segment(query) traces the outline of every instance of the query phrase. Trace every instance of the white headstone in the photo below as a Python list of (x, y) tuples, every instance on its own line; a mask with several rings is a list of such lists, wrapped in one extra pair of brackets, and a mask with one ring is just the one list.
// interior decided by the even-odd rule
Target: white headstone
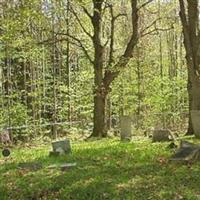
[(53, 152), (59, 152), (61, 154), (69, 153), (71, 152), (71, 148), (70, 141), (66, 139), (64, 140), (63, 140), (52, 142)]
[(129, 116), (121, 116), (120, 120), (121, 136), (121, 140), (131, 140), (132, 130), (131, 121), (131, 117)]

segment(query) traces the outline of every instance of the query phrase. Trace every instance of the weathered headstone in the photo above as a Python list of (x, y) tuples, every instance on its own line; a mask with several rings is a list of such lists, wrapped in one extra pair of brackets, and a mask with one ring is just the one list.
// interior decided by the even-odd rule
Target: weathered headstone
[(147, 137), (152, 138), (154, 130), (154, 128), (152, 127), (148, 127), (144, 132), (144, 136)]
[(198, 138), (200, 138), (200, 110), (191, 110), (191, 115), (192, 123), (194, 131), (195, 136)]
[(192, 143), (187, 141), (181, 140), (180, 143), (180, 148), (196, 147), (194, 148), (198, 147), (196, 148), (200, 147), (199, 145), (195, 144)]
[(166, 129), (157, 129), (153, 130), (152, 138), (152, 142), (160, 142), (171, 141), (173, 140), (173, 136), (170, 130)]
[(78, 164), (76, 163), (63, 163), (61, 164), (55, 164), (48, 166), (48, 169), (54, 169), (59, 168), (62, 170), (60, 171), (65, 171), (71, 168), (76, 166)]
[(11, 143), (10, 134), (9, 136), (9, 131), (7, 129), (3, 129), (0, 133), (0, 143), (5, 144), (3, 145), (7, 145)]
[(22, 162), (24, 163), (19, 163), (18, 166), (19, 169), (22, 169), (35, 170), (33, 171), (41, 169), (43, 167), (42, 163), (36, 162)]
[(70, 141), (66, 139), (64, 140), (63, 140), (52, 142), (52, 145), (53, 151), (52, 151), (48, 154), (51, 156), (63, 155), (66, 154), (71, 153), (71, 148)]
[(192, 162), (199, 161), (200, 159), (200, 145), (198, 145), (185, 141), (181, 141), (180, 147), (176, 153), (170, 158), (170, 161), (176, 161), (188, 164), (189, 163), (194, 163)]
[(121, 116), (120, 121), (120, 126), (121, 132), (120, 130), (121, 139), (122, 141), (127, 140), (131, 140), (132, 132), (132, 128), (131, 124), (132, 125), (131, 121), (131, 117), (127, 116)]

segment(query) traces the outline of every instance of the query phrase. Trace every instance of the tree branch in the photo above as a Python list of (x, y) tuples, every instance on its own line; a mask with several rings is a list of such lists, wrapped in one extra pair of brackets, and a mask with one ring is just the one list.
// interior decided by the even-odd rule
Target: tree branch
[(84, 45), (83, 44), (81, 40), (70, 34), (62, 33), (55, 33), (58, 35), (63, 35), (68, 37), (72, 39), (78, 43), (80, 48), (82, 49), (87, 58), (90, 62), (92, 64), (94, 64), (94, 62), (90, 56), (88, 51)]
[(137, 10), (138, 11), (137, 5), (138, 1), (136, 0), (131, 0), (132, 16), (132, 34), (130, 39), (126, 47), (124, 54), (120, 57), (118, 62), (115, 64), (114, 69), (115, 70), (109, 69), (108, 68), (105, 72), (104, 79), (104, 85), (106, 88), (110, 88), (109, 87), (112, 82), (119, 74), (121, 69), (127, 66), (127, 65), (129, 61), (132, 57), (133, 55), (133, 51), (138, 41), (138, 18), (139, 18), (138, 14)]
[(183, 0), (179, 0), (180, 8), (180, 12), (179, 14), (180, 16), (183, 29), (184, 39), (184, 46), (185, 44), (186, 52), (189, 53), (187, 54), (191, 56), (192, 55), (191, 48), (190, 38), (188, 29), (189, 29), (188, 23), (186, 15), (185, 5)]
[(150, 24), (142, 30), (140, 34), (142, 35), (142, 33), (143, 33), (147, 30), (153, 26), (156, 26), (156, 22), (160, 20), (162, 18), (158, 18), (156, 19)]
[(81, 6), (86, 15), (91, 19), (89, 20), (92, 20), (92, 16), (87, 9), (83, 6)]
[(90, 37), (90, 39), (92, 39), (92, 35), (89, 33), (83, 25), (80, 19), (75, 11), (72, 7), (71, 5), (70, 8), (71, 11), (74, 15), (77, 20), (78, 23), (86, 35)]
[(147, 5), (153, 1), (154, 0), (148, 0), (148, 1), (141, 5), (138, 9), (139, 10)]
[(145, 37), (143, 36), (149, 35), (155, 32), (156, 32), (157, 35), (159, 31), (168, 31), (173, 29), (173, 27), (164, 29), (165, 28), (159, 28), (155, 27), (154, 29), (139, 36), (141, 37)]

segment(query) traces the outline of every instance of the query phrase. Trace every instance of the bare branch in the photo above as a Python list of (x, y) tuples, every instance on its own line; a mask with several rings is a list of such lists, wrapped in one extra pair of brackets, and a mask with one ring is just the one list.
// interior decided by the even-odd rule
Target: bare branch
[(111, 65), (113, 61), (114, 46), (114, 34), (115, 24), (115, 20), (118, 19), (114, 17), (113, 8), (114, 7), (110, 6), (111, 21), (111, 26), (110, 41), (111, 41), (110, 44), (109, 60), (109, 65)]
[(127, 14), (125, 13), (119, 13), (118, 15), (114, 16), (113, 7), (113, 5), (110, 5), (109, 9), (110, 7), (111, 22), (111, 31), (110, 36), (107, 42), (106, 41), (106, 46), (110, 38), (110, 46), (109, 61), (109, 65), (111, 65), (113, 61), (114, 45), (114, 39), (115, 25), (115, 21), (120, 17), (127, 16)]
[(70, 9), (72, 13), (73, 13), (79, 24), (82, 29), (86, 35), (90, 37), (90, 39), (92, 39), (92, 35), (88, 32), (82, 23), (80, 19), (75, 11), (71, 6)]
[(69, 35), (67, 36), (71, 38), (79, 43), (80, 47), (83, 51), (85, 54), (87, 58), (90, 62), (92, 64), (94, 64), (94, 62), (90, 56), (87, 49), (85, 47), (82, 42), (82, 41), (75, 37), (71, 35)]
[(87, 9), (83, 6), (81, 6), (86, 15), (91, 19), (89, 20), (92, 20), (92, 16)]
[(72, 39), (78, 43), (80, 48), (81, 48), (84, 53), (89, 61), (90, 61), (91, 64), (94, 64), (94, 62), (90, 56), (88, 51), (84, 45), (83, 44), (81, 40), (74, 36), (70, 34), (62, 33), (55, 33), (58, 35), (62, 35), (67, 36), (67, 37)]
[(154, 0), (148, 0), (148, 1), (141, 5), (138, 9), (139, 10), (147, 5), (153, 1)]
[(127, 17), (127, 14), (125, 13), (121, 13), (119, 14), (114, 17), (114, 20), (116, 20), (120, 17), (124, 16)]
[(108, 38), (106, 42), (105, 43), (104, 45), (103, 43), (103, 47), (106, 47), (109, 42), (110, 39)]
[(114, 69), (116, 69), (117, 70), (108, 69), (105, 71), (104, 78), (104, 86), (108, 88), (114, 79), (119, 75), (120, 71), (119, 69), (126, 67), (130, 59), (132, 58), (134, 49), (138, 41), (138, 17), (139, 19), (137, 5), (138, 1), (136, 0), (131, 0), (132, 14), (132, 34), (130, 39), (127, 45), (123, 55), (119, 58), (119, 61), (115, 64)]
[(159, 28), (155, 27), (154, 29), (141, 35), (140, 37), (143, 37), (147, 35), (153, 35), (151, 34), (156, 35), (154, 33), (156, 32), (157, 35), (159, 31), (168, 31), (173, 29), (173, 27), (164, 29), (165, 28)]
[(104, 6), (102, 10), (103, 12), (104, 13), (106, 9), (110, 8), (112, 5), (110, 2), (106, 1), (105, 3), (104, 1)]
[(162, 18), (158, 18), (156, 19), (150, 24), (141, 31), (141, 35), (143, 33), (150, 28), (154, 26), (156, 26), (157, 21), (158, 21)]

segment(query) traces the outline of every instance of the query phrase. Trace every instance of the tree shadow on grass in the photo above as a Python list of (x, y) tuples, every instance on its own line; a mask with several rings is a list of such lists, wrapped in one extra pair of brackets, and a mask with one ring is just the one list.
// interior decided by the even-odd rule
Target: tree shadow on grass
[[(149, 199), (150, 197), (154, 199), (169, 199), (176, 196), (177, 190), (181, 190), (197, 192), (200, 185), (200, 181), (197, 180), (196, 176), (200, 171), (200, 169), (197, 167), (192, 170), (188, 171), (186, 167), (169, 165), (170, 164), (161, 165), (156, 161), (156, 157), (162, 153), (162, 150), (152, 153), (150, 149), (139, 149), (131, 143), (129, 144), (120, 144), (104, 146), (98, 148), (94, 147), (80, 149), (76, 149), (71, 155), (58, 158), (50, 158), (47, 156), (42, 156), (32, 161), (35, 162), (43, 163), (44, 167), (42, 170), (34, 171), (29, 171), (19, 176), (15, 169), (16, 165), (7, 166), (8, 171), (15, 171), (15, 173), (11, 173), (13, 182), (13, 187), (11, 193), (7, 187), (7, 191), (9, 199), (55, 199), (72, 199), (76, 200), (95, 199)], [(70, 169), (62, 173), (59, 169), (47, 169), (46, 166), (57, 163), (65, 163), (77, 162), (77, 166)], [(194, 185), (193, 180), (197, 181)]]

